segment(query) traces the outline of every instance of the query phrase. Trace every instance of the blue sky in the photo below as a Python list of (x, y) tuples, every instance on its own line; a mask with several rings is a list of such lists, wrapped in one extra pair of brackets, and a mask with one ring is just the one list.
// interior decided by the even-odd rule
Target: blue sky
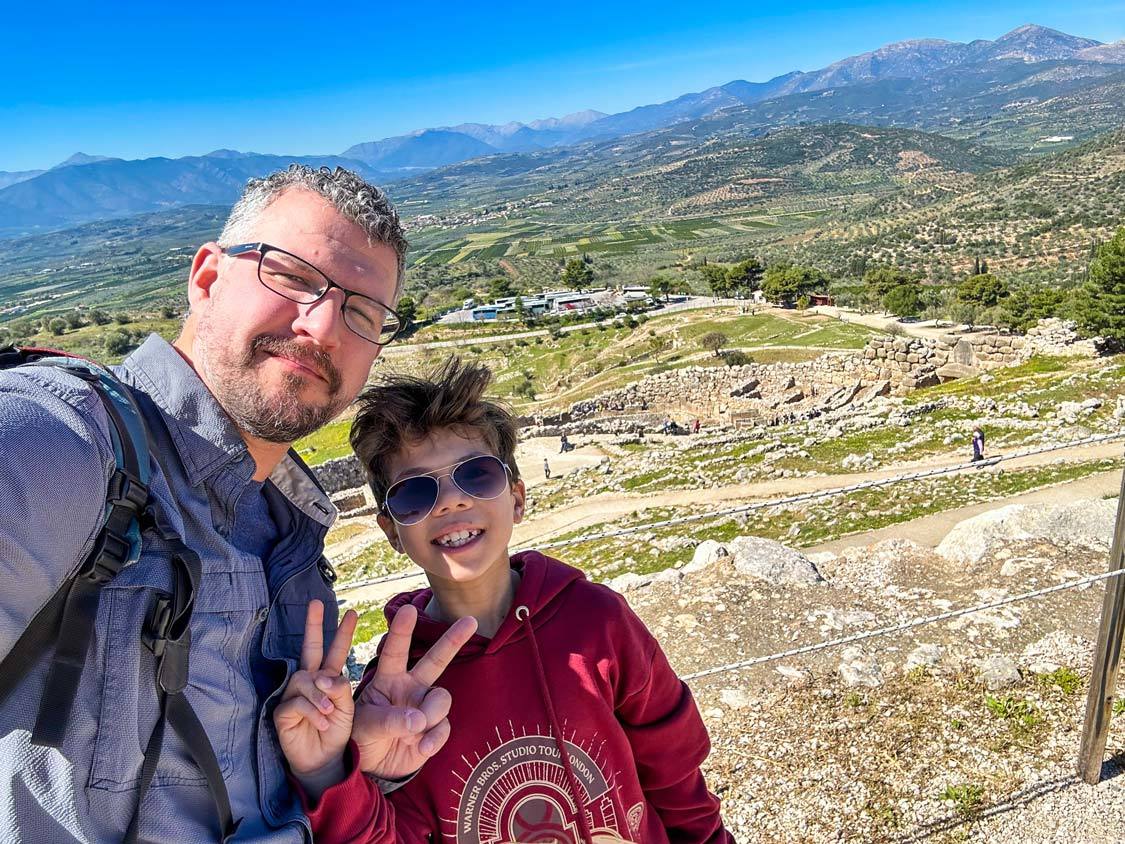
[(49, 167), (76, 151), (130, 158), (202, 154), (221, 147), (276, 153), (336, 153), (353, 144), (432, 126), (533, 120), (590, 108), (613, 113), (737, 79), (761, 81), (793, 69), (810, 70), (893, 41), (929, 36), (961, 41), (998, 36), (1028, 21), (1103, 41), (1125, 38), (1125, 0), (1095, 0), (1079, 3), (946, 0), (941, 3), (874, 0), (746, 0), (536, 3), (368, 3), (352, 5), (293, 3), (164, 3), (26, 3), (4, 10), (6, 36), (0, 44), (0, 171)]

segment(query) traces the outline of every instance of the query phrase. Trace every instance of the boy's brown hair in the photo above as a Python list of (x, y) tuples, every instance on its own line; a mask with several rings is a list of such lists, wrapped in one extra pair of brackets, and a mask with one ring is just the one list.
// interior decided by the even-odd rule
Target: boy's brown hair
[(493, 375), (485, 365), (467, 363), (452, 355), (427, 377), (388, 375), (363, 391), (356, 401), (359, 407), (349, 434), (351, 446), (366, 469), (377, 501), (381, 504), (389, 487), (388, 459), (408, 444), (422, 440), (437, 430), (451, 428), (461, 434), (474, 433), (481, 437), (492, 453), (509, 466), (513, 483), (520, 478), (514, 455), (517, 439), (517, 426), (513, 415), (501, 405), (482, 397)]

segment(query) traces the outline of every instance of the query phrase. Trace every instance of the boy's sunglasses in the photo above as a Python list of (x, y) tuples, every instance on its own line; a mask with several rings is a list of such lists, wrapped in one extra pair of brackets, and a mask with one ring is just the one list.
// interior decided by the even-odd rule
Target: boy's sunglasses
[(388, 488), (382, 509), (398, 524), (407, 526), (417, 524), (428, 516), (436, 505), (439, 495), (441, 478), (449, 476), (458, 489), (471, 497), (482, 500), (494, 499), (502, 494), (509, 484), (510, 468), (494, 455), (479, 455), (448, 467), (450, 471), (435, 475), (431, 474), (416, 475), (397, 481)]

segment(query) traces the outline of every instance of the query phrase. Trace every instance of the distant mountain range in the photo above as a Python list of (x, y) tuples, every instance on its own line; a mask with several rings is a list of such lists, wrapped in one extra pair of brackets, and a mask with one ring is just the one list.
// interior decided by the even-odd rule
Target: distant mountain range
[[(610, 116), (592, 110), (530, 123), (473, 124), (425, 129), (406, 135), (357, 144), (338, 155), (292, 157), (219, 150), (204, 156), (126, 160), (78, 154), (47, 171), (0, 172), (0, 237), (193, 204), (231, 204), (246, 181), (299, 160), (310, 165), (348, 166), (383, 184), (408, 177), (407, 185), (420, 189), (418, 178), (435, 169), (495, 155), (520, 170), (534, 165), (545, 152), (676, 127), (706, 118), (702, 132), (757, 131), (798, 123), (844, 122), (923, 129), (1026, 151), (1033, 149), (1041, 133), (1080, 139), (1097, 130), (1125, 122), (1125, 39), (1109, 45), (1029, 24), (996, 39), (961, 43), (932, 39), (903, 41), (808, 72), (794, 71), (760, 83), (740, 80)], [(456, 172), (467, 175), (477, 168), (456, 168), (440, 180)]]

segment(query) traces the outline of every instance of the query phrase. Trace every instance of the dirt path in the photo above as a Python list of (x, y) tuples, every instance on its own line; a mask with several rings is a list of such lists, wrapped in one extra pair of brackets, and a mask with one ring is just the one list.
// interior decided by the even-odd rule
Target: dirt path
[(934, 514), (910, 521), (898, 523), (884, 528), (853, 535), (801, 549), (805, 553), (828, 551), (838, 553), (851, 546), (867, 546), (887, 539), (907, 538), (927, 547), (936, 547), (951, 529), (959, 522), (988, 511), (1012, 504), (1028, 504), (1053, 501), (1063, 497), (1069, 500), (1101, 498), (1119, 493), (1121, 485), (1121, 472), (1110, 471), (992, 501), (983, 502)]
[[(936, 546), (954, 524), (973, 515), (1010, 504), (1049, 500), (1061, 495), (1074, 498), (1100, 497), (1118, 492), (1122, 480), (1119, 472), (1107, 472), (1029, 492), (955, 509), (802, 549), (807, 553), (818, 551), (838, 551), (853, 545), (868, 545), (887, 538), (907, 537), (923, 545)], [(684, 490), (647, 495), (600, 494), (575, 505), (532, 518), (517, 526), (513, 539), (513, 546), (531, 546), (546, 541), (557, 533), (601, 524), (622, 516), (652, 508), (699, 504), (701, 490)], [(902, 464), (874, 472), (786, 479), (734, 486), (706, 491), (707, 500), (717, 505), (797, 494), (844, 486), (926, 468), (954, 465), (961, 461), (958, 456), (944, 455)], [(1122, 452), (1121, 442), (1111, 442), (1027, 456), (1003, 464), (1007, 470), (1060, 462), (1119, 457)], [(384, 602), (395, 594), (422, 586), (426, 582), (420, 573), (413, 576), (340, 592), (339, 596), (350, 604), (365, 602)]]
[[(886, 478), (916, 470), (956, 465), (964, 460), (963, 455), (947, 454), (895, 465), (873, 472), (828, 475), (774, 480), (731, 486), (703, 491), (695, 489), (646, 494), (632, 494), (613, 492), (599, 494), (574, 505), (549, 512), (539, 517), (532, 517), (517, 527), (514, 542), (522, 545), (545, 541), (554, 534), (610, 521), (620, 516), (653, 508), (698, 504), (704, 496), (708, 502), (732, 502), (781, 497), (851, 485), (865, 481)], [(1026, 456), (1003, 464), (1008, 470), (1066, 461), (1110, 458), (1122, 455), (1122, 445), (1117, 441)]]

